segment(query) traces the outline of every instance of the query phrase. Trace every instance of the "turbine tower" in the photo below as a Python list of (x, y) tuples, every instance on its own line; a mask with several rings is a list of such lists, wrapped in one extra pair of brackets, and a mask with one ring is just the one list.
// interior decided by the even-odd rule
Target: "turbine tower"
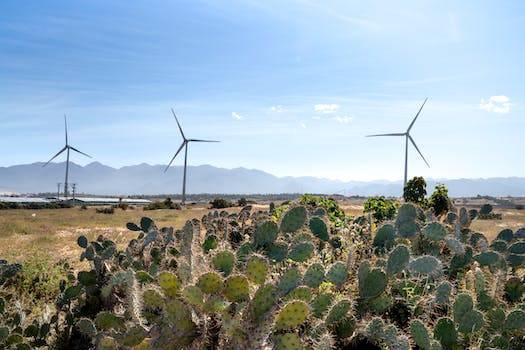
[(413, 145), (417, 151), (428, 167), (430, 166), (421, 152), (413, 139), (410, 134), (411, 129), (428, 99), (426, 98), (406, 131), (407, 132), (399, 133), (378, 134), (372, 135), (367, 135), (366, 137), (392, 136), (405, 136), (405, 159), (404, 182), (404, 188), (407, 183), (408, 159), (408, 142), (410, 141)]
[(173, 115), (175, 119), (182, 137), (183, 139), (182, 143), (178, 149), (165, 169), (165, 173), (167, 171), (177, 156), (183, 148), (185, 149), (184, 162), (183, 182), (182, 189), (182, 199), (181, 204), (184, 206), (186, 198), (186, 182), (187, 164), (188, 144), (191, 142), (221, 142), (213, 140), (193, 139), (187, 139), (173, 109), (171, 109)]
[(68, 138), (67, 118), (64, 114), (65, 136), (65, 146), (46, 163), (43, 167), (47, 166), (48, 164), (66, 150), (67, 157), (66, 162), (65, 180), (64, 185), (64, 197), (67, 198), (68, 196), (68, 186), (69, 170), (70, 154), (70, 150), (91, 158), (93, 158), (87, 154), (80, 151), (73, 146), (69, 145)]

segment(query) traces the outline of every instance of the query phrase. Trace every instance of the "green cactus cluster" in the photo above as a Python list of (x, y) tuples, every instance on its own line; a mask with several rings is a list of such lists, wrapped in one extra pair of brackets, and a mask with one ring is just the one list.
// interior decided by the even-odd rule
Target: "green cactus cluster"
[(137, 235), (124, 249), (119, 249), (115, 243), (102, 237), (91, 241), (82, 235), (77, 241), (82, 250), (80, 259), (89, 265), (88, 269), (71, 274), (61, 285), (61, 292), (48, 317), (36, 319), (27, 316), (14, 295), (7, 293), (21, 266), (0, 262), (0, 348), (13, 349), (51, 348), (64, 349), (349, 349), (369, 348), (404, 349), (496, 349), (509, 350), (525, 348), (525, 239), (524, 234), (504, 229), (491, 244), (482, 234), (469, 229), (476, 214), (463, 208), (446, 214), (440, 222), (431, 214), (411, 204), (401, 205), (397, 218), (377, 228), (364, 217), (354, 219), (337, 217), (337, 225), (328, 217), (326, 209), (317, 207), (310, 201), (287, 204), (286, 209), (273, 208), (271, 213), (245, 207), (238, 213), (212, 211), (201, 219), (188, 221), (181, 229), (160, 228), (148, 217), (126, 226)]

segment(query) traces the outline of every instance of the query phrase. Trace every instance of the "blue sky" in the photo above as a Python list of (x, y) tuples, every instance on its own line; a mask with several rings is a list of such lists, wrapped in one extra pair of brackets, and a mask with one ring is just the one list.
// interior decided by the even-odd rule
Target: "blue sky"
[[(195, 144), (190, 147), (189, 164), (208, 164), (230, 168), (241, 166), (260, 169), (279, 175), (312, 175), (344, 180), (401, 179), (403, 175), (404, 139), (400, 138), (365, 139), (367, 133), (404, 132), (425, 97), (430, 98), (411, 133), (432, 167), (427, 168), (414, 149), (410, 149), (409, 176), (420, 175), (436, 178), (525, 176), (525, 120), (524, 115), (525, 3), (518, 1), (235, 1), (40, 1), (6, 0), (0, 1), (0, 131), (0, 166), (45, 161), (61, 148), (63, 141), (62, 114), (69, 115), (71, 143), (104, 164), (120, 166), (142, 163), (166, 164), (181, 141), (169, 108), (174, 107), (188, 136), (223, 140), (220, 144)], [(73, 161), (84, 165), (92, 160), (73, 155)]]

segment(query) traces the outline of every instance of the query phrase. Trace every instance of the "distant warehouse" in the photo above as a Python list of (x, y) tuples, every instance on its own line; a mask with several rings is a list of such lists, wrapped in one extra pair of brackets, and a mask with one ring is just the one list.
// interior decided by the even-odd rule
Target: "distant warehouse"
[(105, 205), (117, 205), (121, 204), (136, 205), (145, 205), (151, 203), (151, 201), (146, 199), (124, 198), (117, 198), (95, 197), (75, 197), (77, 198), (59, 199), (62, 201), (74, 205), (84, 205), (88, 206)]
[(42, 204), (51, 203), (51, 200), (44, 198), (31, 197), (5, 196), (0, 196), (0, 203), (9, 203), (30, 204)]
[(94, 197), (59, 198), (53, 197), (46, 198), (34, 197), (8, 196), (0, 196), (0, 208), (4, 203), (4, 206), (16, 208), (17, 207), (30, 207), (28, 208), (50, 205), (58, 205), (62, 204), (69, 205), (84, 205), (88, 206), (105, 205), (117, 205), (121, 204), (136, 205), (145, 205), (151, 203), (151, 201), (146, 199), (124, 198)]

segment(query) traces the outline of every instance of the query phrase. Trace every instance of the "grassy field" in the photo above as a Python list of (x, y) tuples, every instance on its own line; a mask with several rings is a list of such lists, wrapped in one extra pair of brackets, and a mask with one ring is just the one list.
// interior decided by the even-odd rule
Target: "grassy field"
[[(23, 262), (26, 257), (36, 252), (46, 252), (55, 260), (66, 259), (73, 265), (77, 264), (81, 249), (76, 245), (76, 240), (79, 235), (86, 235), (91, 241), (101, 234), (113, 240), (123, 248), (128, 241), (136, 236), (135, 232), (128, 231), (125, 227), (126, 222), (138, 222), (142, 216), (148, 216), (155, 220), (158, 226), (171, 226), (177, 228), (182, 227), (187, 220), (193, 218), (200, 218), (210, 210), (203, 206), (195, 206), (182, 210), (164, 210), (144, 211), (140, 208), (124, 211), (117, 209), (113, 215), (96, 213), (95, 208), (84, 210), (78, 208), (41, 210), (8, 210), (0, 211), (0, 258), (13, 262)], [(514, 230), (525, 226), (525, 210), (494, 210), (503, 214), (503, 220), (475, 220), (472, 225), (473, 229), (486, 235), (489, 239), (493, 239), (503, 228), (510, 228)], [(362, 214), (362, 206), (358, 203), (343, 203), (342, 206), (346, 213), (354, 216)], [(231, 208), (231, 212), (239, 208)]]
[(18, 261), (23, 261), (25, 257), (35, 250), (48, 252), (55, 259), (66, 259), (75, 264), (82, 250), (76, 245), (76, 240), (79, 235), (86, 235), (91, 241), (101, 234), (113, 240), (123, 247), (128, 241), (136, 236), (136, 232), (128, 231), (125, 226), (127, 222), (138, 222), (142, 216), (148, 216), (155, 220), (159, 227), (170, 226), (177, 228), (181, 228), (188, 219), (200, 218), (209, 211), (206, 207), (201, 206), (180, 210), (162, 210), (144, 211), (140, 208), (124, 211), (119, 209), (112, 215), (96, 213), (95, 207), (82, 210), (78, 208), (34, 210), (8, 210), (0, 211), (0, 258), (13, 262)]

